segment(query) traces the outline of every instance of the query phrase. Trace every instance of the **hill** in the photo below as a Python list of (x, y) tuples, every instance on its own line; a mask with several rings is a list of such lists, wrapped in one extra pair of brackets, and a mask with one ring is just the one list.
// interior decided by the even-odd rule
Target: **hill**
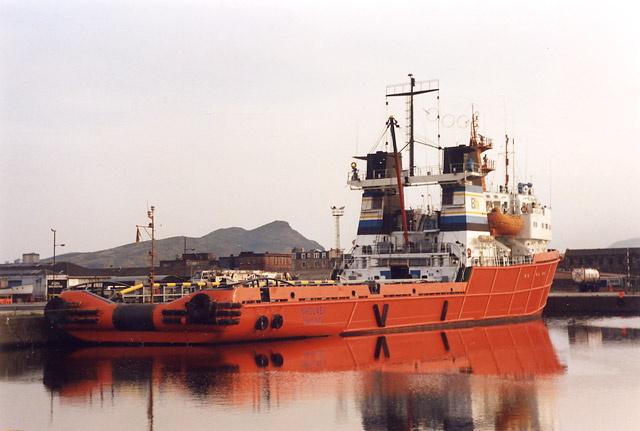
[[(315, 241), (306, 238), (295, 230), (286, 221), (275, 221), (252, 230), (247, 230), (235, 227), (216, 230), (200, 238), (187, 237), (187, 246), (190, 252), (204, 252), (213, 253), (219, 257), (223, 256), (236, 255), (243, 251), (282, 253), (290, 253), (293, 247), (325, 250), (322, 246)], [(56, 260), (60, 262), (65, 261), (91, 268), (112, 267), (139, 267), (148, 266), (150, 261), (149, 255), (151, 248), (151, 241), (145, 241), (138, 244), (132, 243), (101, 251), (82, 253), (70, 253), (56, 256)], [(184, 253), (184, 236), (155, 240), (156, 264), (161, 260), (171, 260)]]
[(608, 248), (631, 248), (640, 247), (640, 237), (636, 238), (632, 238), (620, 241), (618, 241), (609, 246)]

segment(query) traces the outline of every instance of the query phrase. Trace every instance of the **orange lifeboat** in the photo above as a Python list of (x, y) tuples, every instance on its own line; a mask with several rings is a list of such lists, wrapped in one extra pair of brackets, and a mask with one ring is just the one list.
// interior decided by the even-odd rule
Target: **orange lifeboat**
[(511, 214), (503, 214), (495, 207), (491, 212), (487, 214), (487, 218), (492, 236), (515, 237), (522, 229), (524, 225), (524, 221), (519, 215)]

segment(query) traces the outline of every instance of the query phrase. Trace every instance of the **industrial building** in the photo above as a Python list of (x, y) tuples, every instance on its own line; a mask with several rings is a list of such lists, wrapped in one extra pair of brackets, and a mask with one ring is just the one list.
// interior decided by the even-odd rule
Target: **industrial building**
[(585, 267), (598, 269), (601, 273), (610, 273), (633, 276), (640, 276), (640, 248), (598, 248), (596, 249), (567, 249), (565, 253), (564, 258), (560, 265), (560, 269), (569, 270), (579, 267)]

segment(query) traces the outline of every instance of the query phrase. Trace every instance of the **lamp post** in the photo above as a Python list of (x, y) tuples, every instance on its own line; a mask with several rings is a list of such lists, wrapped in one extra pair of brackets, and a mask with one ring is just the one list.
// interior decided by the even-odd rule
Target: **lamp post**
[(335, 219), (336, 229), (336, 249), (339, 254), (340, 250), (340, 219), (344, 214), (344, 206), (339, 207), (335, 206), (331, 206), (332, 214), (333, 215)]
[[(66, 245), (64, 244), (56, 244), (56, 233), (57, 231), (51, 227), (51, 231), (53, 232), (53, 254), (52, 275), (52, 280), (56, 281), (55, 280), (55, 276), (56, 274), (55, 270), (56, 252), (56, 247), (58, 246), (62, 247)], [(48, 287), (46, 294), (48, 300)]]

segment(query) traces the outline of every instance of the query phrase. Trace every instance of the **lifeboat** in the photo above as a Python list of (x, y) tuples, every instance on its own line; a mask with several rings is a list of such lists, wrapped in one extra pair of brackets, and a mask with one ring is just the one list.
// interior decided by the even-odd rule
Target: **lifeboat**
[(511, 214), (503, 214), (495, 207), (491, 212), (487, 214), (487, 218), (492, 236), (511, 237), (516, 237), (522, 229), (524, 225), (524, 221), (519, 215)]

